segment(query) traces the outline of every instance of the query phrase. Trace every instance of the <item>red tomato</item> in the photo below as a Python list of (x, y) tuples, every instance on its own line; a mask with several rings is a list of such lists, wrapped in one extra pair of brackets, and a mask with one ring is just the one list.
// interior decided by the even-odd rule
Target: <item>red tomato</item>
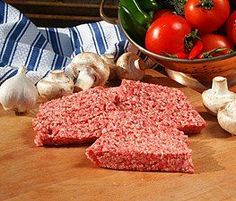
[(187, 59), (188, 58), (188, 54), (187, 54), (184, 52), (181, 52), (177, 53), (174, 55), (176, 58), (183, 59)]
[(230, 40), (226, 37), (222, 35), (216, 34), (206, 34), (200, 39), (202, 39), (203, 47), (203, 52), (207, 52), (213, 50), (217, 48), (226, 48), (226, 50), (225, 50), (213, 55), (213, 56), (217, 56), (230, 53), (229, 52), (229, 50), (233, 49), (233, 45)]
[(168, 9), (162, 9), (157, 11), (156, 11), (154, 15), (153, 20), (154, 21), (159, 18), (163, 16), (169, 15), (173, 15), (172, 11)]
[(226, 30), (228, 38), (236, 45), (236, 11), (234, 11), (230, 16), (227, 21), (226, 24)]
[[(188, 0), (184, 8), (184, 13), (186, 20), (190, 22), (193, 27), (197, 29), (202, 33), (210, 33), (217, 30), (218, 29), (222, 26), (229, 16), (230, 12), (230, 8), (229, 1), (227, 0)], [(204, 6), (204, 2), (206, 2), (205, 4)]]
[(189, 34), (191, 31), (191, 26), (183, 17), (176, 15), (168, 15), (160, 17), (157, 21), (156, 19), (149, 28), (146, 33), (145, 40), (145, 46), (148, 50), (157, 54), (164, 54), (166, 53), (171, 54), (175, 54), (180, 52), (184, 52), (184, 40), (185, 36)]

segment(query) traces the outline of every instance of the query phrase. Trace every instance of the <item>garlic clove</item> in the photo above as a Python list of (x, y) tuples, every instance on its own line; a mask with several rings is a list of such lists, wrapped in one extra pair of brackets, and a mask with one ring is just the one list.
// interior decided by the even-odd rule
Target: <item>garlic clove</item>
[(130, 52), (126, 52), (128, 53), (125, 53), (119, 57), (116, 64), (118, 66), (116, 71), (119, 78), (121, 79), (140, 80), (144, 77), (145, 73), (145, 63), (135, 54)]
[(37, 85), (37, 88), (40, 95), (44, 100), (49, 100), (59, 98), (63, 96), (72, 94), (74, 89), (74, 85), (73, 80), (69, 77), (66, 76), (64, 71), (62, 70), (55, 70), (50, 72), (49, 72), (47, 76), (39, 81)]
[(202, 94), (203, 105), (209, 110), (211, 114), (216, 115), (219, 109), (225, 106), (227, 103), (236, 99), (236, 94), (228, 90), (227, 79), (223, 77), (215, 77), (213, 80), (212, 84), (212, 88), (205, 91)]
[(25, 69), (22, 65), (18, 70), (17, 74), (14, 76), (5, 81), (0, 87), (0, 101), (2, 105), (5, 110), (12, 110), (16, 112), (16, 114), (25, 113), (32, 108), (33, 108), (36, 103), (38, 97), (38, 93), (36, 88), (32, 81), (25, 75)]
[(236, 135), (236, 100), (235, 100), (226, 104), (226, 106), (220, 109), (219, 110), (217, 116), (218, 121), (221, 127), (228, 132), (234, 135)]

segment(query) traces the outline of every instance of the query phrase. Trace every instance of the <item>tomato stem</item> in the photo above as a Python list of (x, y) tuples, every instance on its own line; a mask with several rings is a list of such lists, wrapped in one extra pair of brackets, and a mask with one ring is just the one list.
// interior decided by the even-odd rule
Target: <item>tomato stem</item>
[(200, 0), (200, 4), (197, 5), (197, 7), (203, 7), (205, 9), (210, 10), (214, 7), (214, 3), (213, 0)]
[(233, 50), (226, 48), (216, 48), (207, 52), (204, 52), (198, 57), (202, 59), (203, 58), (212, 58), (215, 53), (217, 53), (227, 50), (229, 51), (227, 52), (228, 54), (233, 52)]
[(192, 49), (196, 41), (200, 40), (199, 33), (198, 29), (194, 29), (196, 30), (191, 31), (191, 33), (186, 36), (184, 40), (184, 44), (185, 50), (186, 52), (190, 52)]

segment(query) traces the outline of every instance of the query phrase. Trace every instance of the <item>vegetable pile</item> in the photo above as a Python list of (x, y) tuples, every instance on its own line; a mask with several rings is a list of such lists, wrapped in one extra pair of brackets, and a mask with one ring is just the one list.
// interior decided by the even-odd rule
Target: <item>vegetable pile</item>
[(209, 58), (232, 53), (236, 44), (236, 5), (234, 0), (120, 0), (119, 12), (121, 23), (128, 34), (138, 43), (143, 46), (148, 50), (154, 53), (175, 58), (184, 59), (198, 59)]

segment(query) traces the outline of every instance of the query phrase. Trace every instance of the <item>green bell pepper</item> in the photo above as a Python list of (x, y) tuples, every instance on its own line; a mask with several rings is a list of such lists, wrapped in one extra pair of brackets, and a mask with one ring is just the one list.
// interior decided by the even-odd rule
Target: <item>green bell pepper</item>
[(145, 28), (136, 21), (136, 19), (130, 11), (124, 6), (120, 6), (119, 9), (119, 14), (121, 22), (122, 25), (125, 30), (137, 43), (142, 44), (144, 38), (146, 33), (146, 28)]
[(138, 3), (140, 6), (142, 8), (146, 11), (148, 12), (152, 11), (156, 11), (159, 7), (156, 1), (157, 0), (138, 0)]
[(148, 28), (149, 27), (153, 17), (154, 13), (158, 8), (158, 4), (157, 4), (156, 0), (120, 0), (119, 8), (119, 12), (121, 23), (124, 28), (129, 35), (137, 42), (141, 45), (144, 41), (145, 35)]
[(121, 0), (120, 3), (120, 7), (124, 7), (129, 10), (129, 11), (137, 22), (137, 23), (146, 28), (150, 25), (151, 19), (150, 15), (145, 11), (143, 9), (140, 5), (139, 2), (141, 2), (141, 0)]

